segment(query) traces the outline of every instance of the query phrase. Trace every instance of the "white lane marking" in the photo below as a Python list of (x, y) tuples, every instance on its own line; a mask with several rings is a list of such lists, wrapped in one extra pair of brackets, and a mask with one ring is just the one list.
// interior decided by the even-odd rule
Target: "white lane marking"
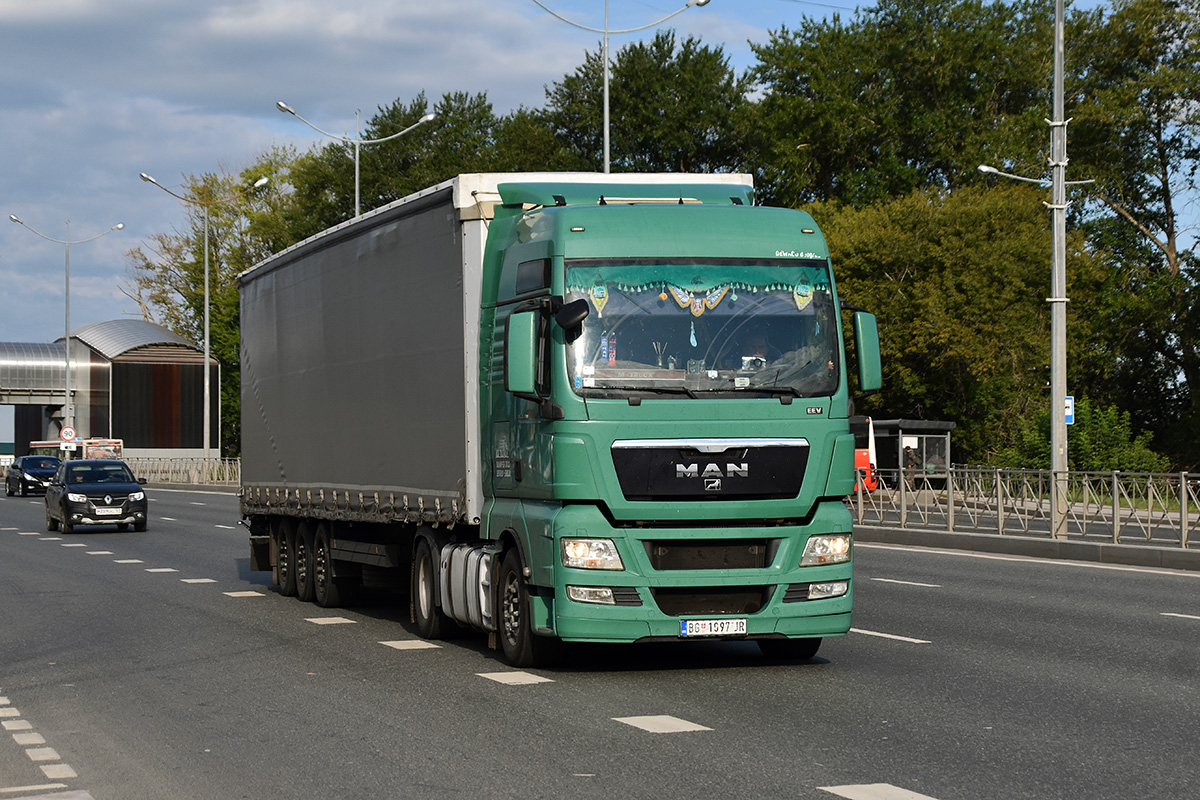
[(39, 541), (62, 541), (62, 537), (44, 537), (39, 539)]
[(47, 747), (31, 748), (25, 751), (28, 757), (34, 761), (57, 761), (61, 760), (60, 755), (53, 748)]
[(90, 555), (112, 555), (114, 551), (100, 550), (95, 551), (88, 551), (87, 554)]
[(550, 679), (525, 672), (515, 671), (513, 672), (477, 673), (478, 676), (506, 685), (525, 685), (554, 682)]
[(20, 712), (15, 708), (8, 706), (9, 707), (0, 708), (0, 718), (12, 718), (21, 716)]
[(993, 554), (925, 547), (867, 543), (856, 542), (855, 547), (871, 549), (893, 550), (911, 553), (932, 554), (991, 560), (1009, 561), (1054, 566), (1133, 572), (1148, 574), (1200, 578), (1200, 571), (1192, 570), (1172, 570), (1124, 565), (1104, 564), (1063, 559), (1043, 558), (997, 554)]
[[(59, 783), (36, 785), (4, 788), (0, 789), (0, 794), (15, 793), (25, 793), (35, 791), (41, 791), (53, 789), (66, 788), (68, 784)], [(63, 795), (56, 795), (56, 797), (63, 797)]]
[(349, 624), (356, 624), (357, 621), (342, 617), (334, 616), (329, 617), (307, 618), (309, 622), (320, 625)]
[(14, 531), (19, 530), (15, 527), (3, 527), (5, 528), (0, 528), (0, 530), (5, 531)]
[(236, 526), (222, 525), (219, 524), (214, 526), (219, 529), (232, 530), (236, 530)]
[(43, 535), (39, 532), (19, 532), (18, 535), (25, 536), (40, 536)]
[(907, 637), (886, 633), (870, 631), (862, 629), (851, 628), (849, 632), (865, 635), (918, 644), (926, 644), (933, 643), (930, 641)]
[(145, 562), (138, 559), (122, 559), (120, 560), (114, 560), (114, 563), (123, 564), (140, 564)]
[(73, 548), (83, 547), (87, 547), (88, 545), (84, 543), (66, 543), (61, 545), (62, 547)]
[(0, 705), (9, 705), (10, 701), (8, 697), (4, 696), (0, 696)]
[(870, 578), (872, 581), (928, 588), (942, 588), (941, 585), (900, 580), (883, 578)]
[(1200, 616), (1179, 613), (1167, 612), (1162, 612), (1161, 615), (1164, 616), (1188, 619), (1196, 620), (1200, 620)]
[(190, 501), (190, 505), (198, 506), (202, 506), (206, 505), (206, 503), (194, 501)]
[(189, 578), (187, 579), (181, 579), (181, 582), (192, 584), (203, 584), (214, 583), (218, 582), (214, 579), (208, 578)]
[(177, 521), (175, 518), (165, 517), (158, 518), (162, 521)]
[(233, 592), (225, 592), (224, 594), (228, 596), (237, 598), (248, 597), (260, 597), (265, 596), (261, 593), (256, 591), (237, 591)]
[(13, 739), (18, 745), (29, 746), (41, 744), (45, 744), (45, 739), (41, 734), (35, 733), (18, 733), (13, 735)]
[(151, 573), (174, 573), (179, 571), (173, 568), (149, 568), (144, 571)]
[(32, 724), (25, 720), (7, 720), (0, 724), (4, 729), (9, 731), (30, 730), (32, 729)]
[(888, 784), (869, 784), (865, 785), (853, 785), (822, 787), (817, 787), (823, 791), (828, 792), (850, 800), (935, 800), (932, 797)]
[(64, 764), (41, 765), (42, 772), (50, 779), (66, 779), (78, 777), (77, 773), (68, 765)]
[(381, 641), (379, 644), (398, 650), (441, 649), (441, 646), (434, 643), (422, 640), (400, 640), (396, 641)]
[(708, 731), (713, 729), (669, 715), (655, 715), (653, 716), (639, 716), (620, 718), (613, 718), (613, 720), (653, 733), (669, 733), (703, 731)]

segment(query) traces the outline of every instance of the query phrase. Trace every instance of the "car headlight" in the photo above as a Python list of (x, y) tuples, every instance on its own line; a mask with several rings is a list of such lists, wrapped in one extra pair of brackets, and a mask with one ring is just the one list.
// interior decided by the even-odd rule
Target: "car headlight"
[(839, 534), (819, 535), (809, 537), (799, 566), (828, 565), (849, 562), (851, 557), (851, 536), (848, 532)]
[(28, 473), (23, 473), (23, 478), (28, 481), (37, 481), (38, 479), (34, 476)]
[(129, 495), (128, 500), (132, 502), (137, 502), (142, 500), (146, 497), (144, 491), (137, 491)]
[(614, 543), (611, 539), (598, 539), (564, 538), (561, 542), (561, 558), (563, 567), (620, 571), (625, 568)]
[(66, 497), (68, 501), (78, 503), (83, 503), (87, 502), (87, 498), (85, 494), (71, 493), (67, 493)]

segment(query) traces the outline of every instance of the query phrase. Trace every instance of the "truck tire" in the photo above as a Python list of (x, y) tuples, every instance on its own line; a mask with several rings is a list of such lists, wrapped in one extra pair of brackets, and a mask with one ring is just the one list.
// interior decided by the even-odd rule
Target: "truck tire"
[(294, 537), (293, 555), (296, 589), (296, 595), (302, 602), (310, 602), (314, 600), (313, 563), (313, 549), (314, 541), (313, 524), (306, 520), (300, 523)]
[(412, 560), (412, 571), (410, 584), (412, 616), (420, 636), (426, 639), (438, 639), (445, 638), (455, 624), (441, 610), (436, 602), (438, 578), (438, 562), (436, 552), (429, 539), (422, 537), (417, 540)]
[(281, 595), (291, 597), (296, 595), (295, 564), (295, 526), (288, 519), (277, 523), (272, 523), (272, 534), (276, 539), (276, 561), (277, 583)]
[(792, 662), (801, 662), (811, 660), (816, 654), (822, 642), (822, 638), (806, 638), (792, 639), (774, 638), (772, 639), (758, 639), (757, 643), (762, 654), (769, 659)]
[(317, 527), (313, 541), (312, 556), (312, 579), (314, 600), (320, 608), (335, 608), (341, 605), (341, 596), (340, 587), (333, 577), (332, 555), (330, 551), (330, 537), (327, 523), (322, 522)]
[(505, 660), (513, 667), (546, 666), (558, 660), (562, 644), (558, 639), (536, 635), (533, 631), (528, 588), (525, 583), (520, 556), (516, 548), (511, 548), (503, 555), (497, 587), (498, 637)]

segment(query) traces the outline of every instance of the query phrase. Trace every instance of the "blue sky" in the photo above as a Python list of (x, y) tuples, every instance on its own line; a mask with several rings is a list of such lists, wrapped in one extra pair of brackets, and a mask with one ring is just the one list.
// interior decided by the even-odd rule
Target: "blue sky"
[[(450, 91), (486, 92), (498, 112), (545, 104), (545, 87), (576, 69), (601, 37), (560, 22), (529, 0), (213, 0), (0, 0), (0, 277), (0, 341), (47, 342), (62, 336), (64, 328), (64, 247), (43, 240), (5, 218), (11, 213), (53, 238), (82, 239), (124, 222), (124, 230), (71, 249), (71, 327), (137, 314), (136, 305), (120, 291), (128, 268), (124, 253), (153, 234), (184, 225), (185, 212), (173, 198), (137, 179), (143, 170), (173, 188), (184, 174), (239, 169), (274, 144), (293, 144), (304, 151), (321, 137), (274, 107), (282, 99), (325, 131), (353, 133), (356, 108), (368, 119), (378, 107), (398, 99), (407, 102), (423, 90), (433, 100)], [(747, 41), (766, 42), (769, 31), (796, 26), (803, 17), (853, 16), (854, 4), (795, 0), (715, 0), (673, 18), (666, 26), (723, 46), (738, 70), (753, 63)], [(645, 26), (681, 7), (686, 0), (609, 0), (609, 29)], [(603, 0), (544, 0), (558, 13), (585, 26), (604, 28)], [(11, 438), (11, 408), (0, 407), (0, 442)], [(613, 35), (613, 49), (654, 34)]]

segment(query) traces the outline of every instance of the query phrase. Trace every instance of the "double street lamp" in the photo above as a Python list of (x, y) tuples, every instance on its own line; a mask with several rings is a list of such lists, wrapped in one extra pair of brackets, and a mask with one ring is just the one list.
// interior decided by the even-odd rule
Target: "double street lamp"
[(204, 215), (204, 301), (203, 324), (204, 330), (203, 411), (203, 448), (205, 464), (209, 461), (211, 453), (211, 390), (210, 367), (210, 303), (209, 299), (210, 283), (209, 235), (211, 206), (240, 199), (252, 191), (269, 183), (269, 177), (265, 176), (257, 180), (251, 188), (229, 197), (209, 200), (201, 200), (185, 197), (158, 183), (152, 176), (142, 172), (139, 177), (144, 181), (154, 185), (183, 202), (202, 207)]
[(360, 111), (356, 109), (356, 135), (353, 139), (324, 131), (300, 115), (292, 108), (282, 101), (277, 101), (276, 106), (280, 112), (291, 114), (314, 130), (326, 136), (344, 143), (354, 145), (355, 185), (355, 216), (361, 216), (360, 191), (360, 146), (383, 143), (398, 138), (423, 124), (436, 119), (436, 114), (430, 113), (423, 116), (414, 124), (400, 131), (385, 137), (374, 139), (359, 139), (360, 129)]
[(610, 59), (609, 52), (609, 35), (614, 34), (625, 34), (634, 33), (653, 28), (695, 6), (706, 6), (710, 0), (688, 0), (685, 6), (651, 23), (638, 27), (613, 31), (609, 27), (609, 1), (605, 0), (604, 29), (598, 29), (577, 23), (557, 13), (538, 0), (533, 0), (533, 2), (559, 20), (580, 29), (595, 33), (603, 33), (603, 173), (610, 173), (610, 113), (609, 90)]
[(46, 235), (31, 227), (15, 215), (10, 214), (9, 219), (13, 222), (19, 224), (45, 240), (65, 246), (65, 330), (64, 337), (65, 363), (65, 385), (63, 429), (74, 427), (71, 397), (70, 315), (70, 297), (69, 293), (70, 277), (70, 246), (90, 242), (124, 228), (124, 223), (118, 223), (103, 232), (87, 238), (78, 240), (70, 240), (70, 222), (66, 221), (66, 239), (60, 240)]

